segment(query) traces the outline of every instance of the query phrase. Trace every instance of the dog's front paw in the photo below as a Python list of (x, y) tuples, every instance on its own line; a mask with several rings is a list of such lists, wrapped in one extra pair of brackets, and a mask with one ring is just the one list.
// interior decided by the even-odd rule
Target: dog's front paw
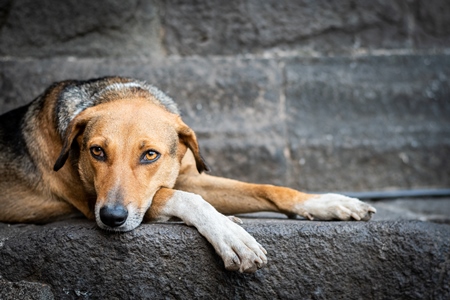
[(213, 246), (218, 254), (223, 260), (226, 269), (228, 270), (252, 273), (261, 268), (267, 264), (266, 251), (254, 238), (241, 227), (232, 221), (227, 217), (218, 214), (218, 217), (213, 226), (209, 226), (207, 230), (203, 230), (199, 229), (201, 232), (209, 241)]
[(297, 210), (299, 214), (312, 220), (314, 219), (323, 220), (361, 220), (366, 221), (371, 220), (372, 214), (376, 213), (376, 209), (373, 207), (355, 198), (352, 198), (337, 194), (323, 194), (312, 198), (297, 206)]
[(159, 212), (159, 217), (164, 216), (175, 216), (181, 219), (188, 225), (195, 226), (198, 230), (212, 245), (224, 262), (225, 268), (229, 270), (252, 273), (261, 268), (267, 264), (266, 251), (252, 236), (236, 223), (243, 223), (238, 217), (227, 217), (220, 213), (200, 196), (195, 194), (176, 190), (162, 190), (162, 192), (169, 192), (170, 197)]

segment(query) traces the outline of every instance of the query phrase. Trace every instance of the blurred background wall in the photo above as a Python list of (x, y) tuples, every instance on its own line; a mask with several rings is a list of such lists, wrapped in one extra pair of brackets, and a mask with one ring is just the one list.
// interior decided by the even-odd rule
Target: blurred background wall
[(214, 174), (255, 182), (280, 184), (308, 191), (350, 191), (450, 187), (450, 0), (363, 0), (359, 1), (343, 0), (292, 1), (284, 0), (205, 1), (121, 0), (94, 1), (90, 0), (0, 0), (0, 113), (30, 102), (54, 81), (69, 79), (85, 79), (108, 75), (130, 76), (145, 80), (162, 89), (179, 103), (185, 120), (198, 133), (203, 153)]

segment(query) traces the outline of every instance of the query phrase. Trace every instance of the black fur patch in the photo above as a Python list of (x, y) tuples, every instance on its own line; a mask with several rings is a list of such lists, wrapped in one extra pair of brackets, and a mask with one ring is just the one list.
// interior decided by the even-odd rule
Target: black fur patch
[(25, 115), (28, 109), (29, 105), (26, 105), (13, 110), (6, 113), (0, 116), (0, 148), (2, 152), (7, 151), (5, 152), (13, 153), (17, 156), (27, 156), (29, 155), (25, 140), (22, 131), (22, 125), (24, 121)]

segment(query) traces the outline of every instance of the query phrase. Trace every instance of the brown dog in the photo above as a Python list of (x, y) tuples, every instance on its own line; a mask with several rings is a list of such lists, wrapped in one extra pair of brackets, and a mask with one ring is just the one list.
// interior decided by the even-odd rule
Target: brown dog
[(296, 214), (310, 219), (331, 220), (369, 220), (375, 209), (361, 201), (336, 194), (312, 195), (283, 187), (250, 184), (203, 174), (207, 167), (200, 154), (195, 134), (181, 119), (175, 103), (159, 90), (145, 83), (127, 78), (109, 77), (87, 81), (66, 81), (54, 84), (39, 97), (28, 105), (4, 114), (0, 118), (0, 222), (27, 222), (40, 223), (66, 217), (78, 211), (90, 219), (95, 219), (98, 226), (106, 230), (129, 231), (140, 225), (142, 221), (161, 220), (177, 217), (189, 225), (195, 226), (208, 240), (222, 258), (227, 269), (252, 272), (266, 264), (266, 251), (244, 229), (220, 213), (231, 214), (261, 211), (274, 211), (291, 215)]

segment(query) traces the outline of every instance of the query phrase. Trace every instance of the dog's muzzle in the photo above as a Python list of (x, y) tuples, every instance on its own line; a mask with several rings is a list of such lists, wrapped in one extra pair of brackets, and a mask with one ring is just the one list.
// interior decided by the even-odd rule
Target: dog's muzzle
[(110, 227), (118, 227), (125, 223), (127, 219), (128, 215), (128, 210), (122, 205), (106, 205), (100, 209), (100, 219), (102, 223)]

